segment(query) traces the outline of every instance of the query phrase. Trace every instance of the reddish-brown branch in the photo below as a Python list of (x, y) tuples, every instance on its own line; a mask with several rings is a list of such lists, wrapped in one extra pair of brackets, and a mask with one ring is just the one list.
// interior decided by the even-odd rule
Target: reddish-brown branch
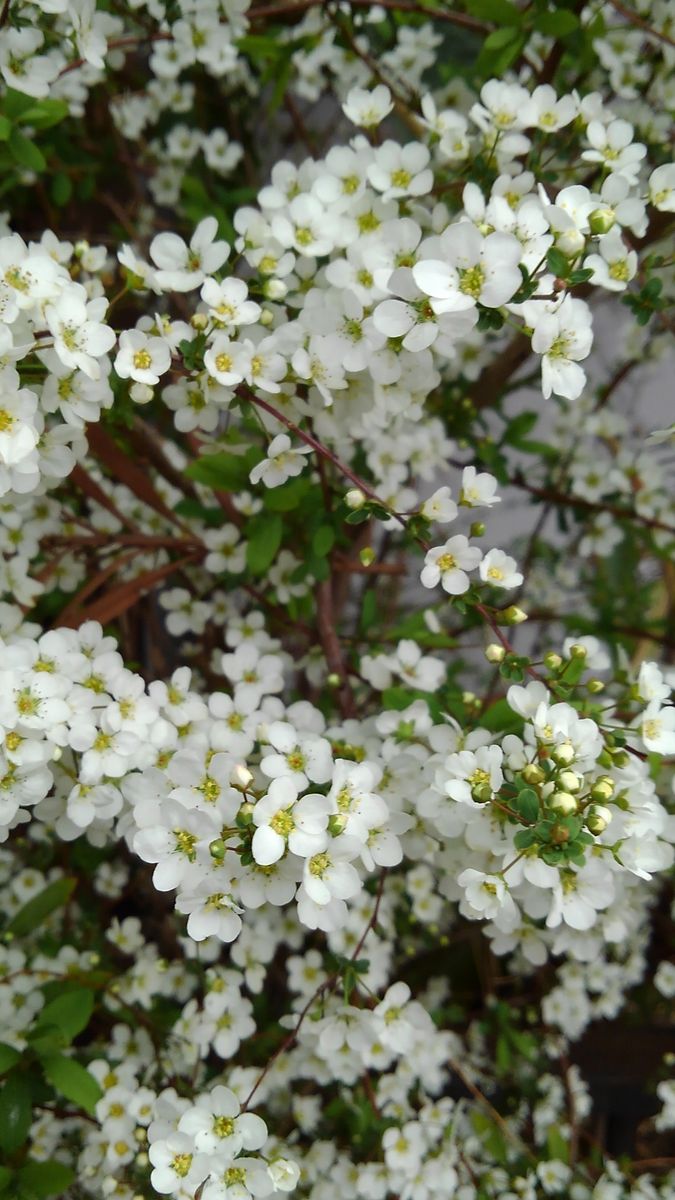
[[(406, 0), (378, 0), (378, 7), (419, 15), (431, 20), (435, 19), (457, 25), (481, 34), (488, 34), (493, 27), (465, 13), (436, 9)], [(298, 3), (285, 3), (257, 6), (248, 11), (247, 16), (251, 22), (280, 19), (301, 14), (312, 8), (326, 5), (324, 0), (298, 0)], [(351, 8), (364, 8), (369, 9), (373, 7), (372, 0), (348, 0)]]
[(619, 14), (623, 16), (628, 23), (641, 29), (651, 36), (675, 48), (675, 41), (668, 34), (653, 28), (646, 19), (639, 14), (622, 3), (618, 0), (609, 0), (610, 4)]
[(335, 624), (331, 579), (319, 581), (316, 590), (317, 626), (322, 646), (329, 668), (340, 680), (338, 699), (343, 717), (355, 717), (356, 707)]

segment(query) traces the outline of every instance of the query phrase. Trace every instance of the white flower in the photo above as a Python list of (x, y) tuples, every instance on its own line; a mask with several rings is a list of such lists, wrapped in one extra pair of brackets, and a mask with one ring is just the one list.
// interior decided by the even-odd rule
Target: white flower
[(439, 523), (449, 523), (455, 520), (457, 516), (457, 506), (451, 498), (451, 491), (449, 487), (444, 486), (437, 489), (421, 506), (421, 513), (427, 520)]
[(517, 564), (515, 560), (507, 555), (501, 549), (491, 549), (484, 556), (479, 566), (479, 573), (482, 580), (492, 586), (508, 589), (520, 586), (523, 582), (523, 575), (517, 571)]
[(253, 814), (253, 822), (256, 827), (252, 843), (252, 851), (255, 861), (263, 866), (268, 866), (278, 861), (286, 851), (286, 846), (299, 857), (307, 858), (325, 847), (329, 809), (324, 796), (317, 794), (309, 794), (298, 799), (299, 788), (297, 783), (287, 776), (275, 778), (270, 785), (266, 796), (257, 802)]
[(425, 565), (421, 573), (421, 581), (424, 586), (430, 588), (437, 586), (439, 582), (445, 591), (452, 595), (460, 595), (468, 590), (470, 583), (467, 572), (476, 569), (483, 555), (479, 548), (470, 546), (468, 539), (462, 535), (455, 535), (443, 544), (428, 551), (425, 557)]
[(667, 163), (655, 169), (649, 177), (648, 190), (648, 196), (650, 203), (660, 211), (675, 212), (675, 163)]
[(520, 242), (511, 234), (494, 232), (484, 238), (471, 222), (462, 221), (449, 227), (437, 241), (437, 253), (432, 257), (420, 259), (412, 268), (413, 278), (422, 292), (431, 297), (432, 308), (438, 313), (457, 311), (473, 307), (478, 302), (486, 306), (497, 308), (509, 301), (523, 282), (518, 266), (523, 252)]
[(383, 195), (383, 199), (388, 200), (405, 196), (420, 196), (430, 191), (433, 183), (433, 173), (428, 166), (430, 159), (430, 152), (423, 143), (411, 142), (402, 145), (389, 139), (376, 149), (374, 159), (368, 168), (368, 179), (372, 186)]
[(456, 880), (465, 893), (460, 908), (464, 915), (474, 918), (496, 919), (500, 914), (510, 915), (515, 911), (515, 905), (508, 891), (506, 882), (501, 876), (487, 874), (473, 868), (466, 868)]
[(159, 382), (159, 377), (170, 369), (171, 361), (171, 351), (164, 339), (157, 337), (150, 337), (138, 330), (122, 331), (119, 341), (119, 350), (114, 362), (114, 368), (120, 378), (130, 379), (153, 386)]
[(675, 754), (675, 706), (661, 707), (658, 700), (649, 704), (642, 715), (639, 728), (643, 743), (648, 751), (668, 756)]
[(216, 217), (205, 217), (197, 226), (188, 246), (176, 233), (162, 232), (154, 237), (150, 246), (150, 256), (157, 269), (155, 280), (160, 287), (168, 291), (187, 292), (195, 289), (201, 285), (206, 277), (221, 268), (229, 255), (228, 242), (216, 240), (218, 225)]
[(81, 369), (90, 379), (99, 379), (101, 371), (99, 360), (110, 351), (116, 340), (114, 330), (101, 322), (107, 310), (107, 300), (103, 297), (88, 301), (85, 289), (81, 285), (72, 284), (56, 299), (45, 307), (45, 317), (47, 325), (54, 338), (54, 349), (63, 364), (67, 367)]
[(312, 452), (311, 447), (304, 446), (292, 447), (290, 437), (285, 434), (279, 434), (272, 441), (268, 447), (267, 456), (251, 470), (249, 477), (251, 483), (255, 484), (261, 481), (268, 487), (272, 488), (280, 486), (289, 478), (299, 475), (303, 469), (305, 461), (303, 456)]
[(497, 484), (496, 478), (487, 472), (477, 472), (475, 467), (469, 465), (463, 469), (460, 496), (460, 504), (469, 507), (491, 507), (495, 504), (501, 502), (501, 498), (496, 494)]
[(532, 349), (542, 356), (542, 391), (546, 400), (553, 393), (572, 400), (580, 396), (586, 381), (586, 374), (577, 361), (587, 358), (593, 342), (590, 311), (584, 301), (566, 297), (554, 312), (544, 312), (536, 317), (532, 339)]
[(219, 1084), (207, 1095), (200, 1095), (195, 1103), (184, 1112), (178, 1123), (179, 1132), (187, 1134), (194, 1140), (194, 1147), (198, 1152), (217, 1155), (219, 1159), (233, 1159), (243, 1150), (260, 1150), (267, 1138), (267, 1128), (264, 1121), (254, 1113), (241, 1113), (239, 1101), (232, 1090)]
[(636, 252), (627, 248), (618, 228), (614, 228), (606, 235), (600, 238), (598, 244), (599, 254), (589, 255), (584, 261), (584, 267), (593, 271), (591, 282), (612, 291), (623, 291), (636, 274), (638, 261)]
[(255, 323), (258, 319), (262, 310), (257, 303), (248, 299), (248, 289), (245, 281), (232, 277), (220, 282), (212, 278), (206, 279), (201, 290), (201, 297), (208, 307), (209, 315), (220, 325), (229, 328)]
[(608, 171), (625, 175), (632, 182), (636, 182), (642, 160), (646, 154), (646, 147), (642, 144), (633, 142), (634, 129), (630, 123), (622, 119), (615, 119), (605, 126), (601, 121), (592, 120), (587, 126), (586, 135), (591, 148), (582, 152), (581, 158), (590, 162), (602, 163)]
[(370, 91), (356, 87), (351, 89), (342, 105), (342, 110), (349, 120), (355, 125), (367, 128), (372, 128), (380, 124), (383, 119), (393, 110), (393, 103), (390, 90), (386, 85), (379, 84)]

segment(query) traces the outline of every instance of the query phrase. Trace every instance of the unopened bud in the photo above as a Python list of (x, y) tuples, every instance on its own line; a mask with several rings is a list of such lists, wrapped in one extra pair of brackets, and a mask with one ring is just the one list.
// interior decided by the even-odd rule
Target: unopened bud
[(587, 690), (592, 694), (599, 694), (604, 690), (605, 686), (604, 682), (596, 677), (586, 682)]
[(358, 554), (361, 562), (365, 567), (370, 566), (375, 561), (376, 553), (372, 547), (363, 547)]
[(471, 796), (474, 801), (478, 803), (486, 803), (492, 799), (492, 790), (489, 784), (482, 783), (477, 785), (471, 789)]
[(552, 842), (557, 845), (561, 845), (567, 843), (570, 839), (570, 833), (568, 829), (560, 825), (555, 825), (551, 831), (550, 837)]
[(328, 685), (332, 687), (338, 687), (341, 682), (340, 676), (336, 672), (332, 672), (328, 674), (326, 681)]
[(575, 643), (570, 648), (569, 654), (571, 658), (578, 659), (585, 659), (588, 653), (586, 647), (579, 643)]
[(546, 777), (542, 768), (536, 764), (532, 763), (528, 763), (523, 769), (521, 773), (525, 782), (531, 785), (538, 785), (543, 783)]
[(629, 754), (625, 750), (621, 750), (613, 754), (613, 765), (619, 768), (623, 768), (627, 766), (630, 760)]
[(588, 218), (590, 230), (595, 235), (603, 235), (609, 232), (615, 224), (616, 220), (615, 215), (612, 209), (608, 207), (602, 207), (591, 212)]
[(345, 495), (344, 500), (347, 507), (353, 510), (359, 510), (365, 505), (367, 497), (362, 490), (358, 488), (351, 488)]
[(585, 238), (576, 227), (562, 231), (556, 235), (556, 247), (565, 255), (573, 258), (580, 254), (585, 248)]
[(582, 778), (573, 771), (565, 770), (560, 773), (558, 780), (558, 784), (563, 791), (571, 793), (577, 793), (580, 789), (582, 785)]
[(145, 1143), (147, 1139), (147, 1133), (146, 1129), (141, 1126), (139, 1126), (135, 1129), (134, 1134), (135, 1140), (141, 1144)]
[(203, 312), (195, 312), (190, 319), (190, 324), (196, 331), (203, 331), (209, 326), (209, 318), (207, 314)]
[(230, 779), (232, 786), (245, 790), (247, 789), (253, 780), (253, 775), (245, 764), (236, 764), (231, 772)]
[(135, 1157), (135, 1162), (139, 1167), (143, 1168), (147, 1167), (149, 1163), (149, 1159), (147, 1154), (144, 1150)]
[(517, 625), (527, 620), (528, 616), (522, 609), (515, 605), (512, 605), (497, 614), (499, 623), (511, 626)]
[(265, 327), (269, 327), (273, 323), (274, 319), (274, 314), (268, 309), (262, 309), (262, 310), (258, 319), (259, 323)]
[(484, 653), (487, 661), (494, 664), (498, 664), (502, 662), (505, 656), (506, 652), (504, 647), (496, 643), (491, 643), (485, 648)]
[(154, 395), (154, 391), (152, 387), (147, 384), (139, 382), (134, 382), (130, 388), (130, 396), (133, 401), (138, 404), (145, 404), (150, 402)]
[(58, 746), (55, 746), (52, 752), (52, 761), (59, 761), (63, 754), (62, 748)]
[(569, 766), (575, 760), (576, 753), (571, 743), (567, 742), (554, 747), (551, 752), (551, 757), (558, 766)]
[(337, 813), (339, 814), (333, 814), (329, 817), (328, 826), (329, 833), (334, 837), (340, 835), (343, 831), (345, 827), (347, 818), (345, 814)]
[(545, 654), (543, 661), (548, 670), (555, 671), (559, 670), (563, 663), (563, 658), (557, 653), (552, 651)]
[(465, 705), (470, 706), (475, 703), (477, 698), (475, 693), (467, 690), (462, 693), (462, 700)]
[(272, 278), (265, 282), (263, 290), (266, 298), (272, 301), (276, 301), (284, 299), (288, 291), (287, 285), (280, 279), (276, 278)]
[(604, 806), (598, 805), (589, 810), (586, 820), (586, 825), (590, 832), (597, 835), (603, 832), (612, 820), (612, 814), (610, 810)]
[(577, 801), (574, 796), (567, 792), (559, 791), (555, 791), (548, 801), (548, 806), (554, 811), (566, 815), (570, 815), (577, 811)]
[(591, 788), (591, 798), (595, 801), (602, 803), (607, 801), (613, 796), (615, 789), (615, 782), (610, 776), (600, 776), (593, 784)]
[(223, 862), (226, 852), (226, 845), (222, 838), (219, 838), (212, 841), (209, 845), (209, 851), (213, 859), (217, 862)]
[(484, 522), (478, 521), (472, 523), (470, 527), (470, 536), (478, 538), (478, 537), (482, 537), (485, 533), (486, 527)]

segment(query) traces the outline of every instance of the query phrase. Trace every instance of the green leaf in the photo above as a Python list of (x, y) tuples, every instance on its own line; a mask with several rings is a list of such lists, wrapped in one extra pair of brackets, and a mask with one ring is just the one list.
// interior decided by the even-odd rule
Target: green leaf
[(4, 1193), (12, 1180), (14, 1175), (13, 1171), (9, 1168), (5, 1166), (0, 1166), (0, 1193)]
[(185, 469), (186, 476), (191, 479), (217, 490), (228, 492), (236, 492), (246, 487), (249, 482), (249, 474), (252, 466), (250, 452), (245, 455), (218, 453), (204, 455)]
[(283, 528), (282, 518), (276, 514), (263, 513), (251, 521), (247, 528), (248, 543), (246, 550), (247, 565), (253, 574), (260, 575), (266, 571), (273, 561), (281, 543)]
[(22, 1194), (39, 1200), (43, 1197), (62, 1195), (76, 1177), (74, 1169), (56, 1160), (47, 1161), (29, 1161), (17, 1172), (17, 1181)]
[(539, 816), (539, 798), (536, 792), (530, 788), (525, 788), (519, 794), (514, 804), (514, 806), (520, 815), (529, 822), (535, 822)]
[(13, 1153), (22, 1146), (27, 1138), (32, 1119), (32, 1100), (30, 1083), (26, 1076), (18, 1073), (9, 1076), (0, 1092), (0, 1147), (9, 1154)]
[(51, 1054), (41, 1060), (46, 1079), (58, 1092), (87, 1112), (92, 1114), (98, 1101), (103, 1093), (94, 1077), (76, 1060), (60, 1054)]
[(571, 11), (563, 9), (544, 12), (535, 17), (534, 27), (537, 32), (550, 36), (558, 38), (564, 37), (575, 31), (580, 26), (579, 17)]
[(53, 202), (60, 207), (65, 206), (72, 196), (73, 188), (71, 180), (68, 175), (63, 172), (58, 172), (53, 178), (50, 191)]
[(509, 0), (469, 0), (467, 7), (471, 14), (482, 20), (489, 21), (499, 25), (520, 25), (522, 18), (522, 14), (518, 7)]
[(547, 264), (550, 270), (559, 278), (566, 279), (570, 270), (570, 263), (567, 257), (561, 251), (552, 246), (547, 253)]
[(10, 136), (12, 129), (12, 125), (7, 117), (0, 115), (0, 141), (6, 141)]
[(522, 728), (523, 719), (510, 708), (506, 699), (500, 699), (490, 706), (480, 717), (480, 725), (485, 729), (496, 732), (501, 731), (514, 732)]
[(15, 1048), (5, 1043), (0, 1043), (0, 1074), (5, 1074), (20, 1061), (21, 1055)]
[(270, 489), (265, 499), (265, 506), (269, 511), (280, 512), (287, 512), (296, 509), (312, 486), (311, 481), (306, 477), (297, 477), (276, 488)]
[(335, 541), (335, 532), (331, 526), (323, 525), (314, 533), (312, 540), (312, 550), (315, 555), (320, 558), (326, 557), (330, 551)]
[(35, 142), (21, 133), (17, 128), (13, 128), (9, 137), (8, 144), (15, 161), (25, 168), (37, 173), (44, 171), (47, 165), (45, 157)]
[(19, 911), (10, 922), (5, 931), (19, 937), (32, 932), (56, 909), (64, 905), (73, 893), (77, 882), (75, 878), (69, 877), (64, 877), (53, 882), (26, 903)]
[(60, 122), (69, 115), (69, 107), (65, 101), (56, 99), (45, 99), (36, 103), (34, 102), (20, 114), (19, 119), (22, 124), (26, 124), (40, 130), (46, 129)]
[(46, 1005), (40, 1012), (36, 1028), (38, 1030), (44, 1027), (56, 1026), (66, 1037), (70, 1041), (87, 1026), (93, 1010), (94, 1002), (94, 994), (88, 989), (80, 988), (65, 993), (59, 996)]
[(535, 831), (531, 829), (521, 829), (514, 835), (514, 845), (516, 849), (521, 850), (527, 849), (536, 843), (537, 839)]

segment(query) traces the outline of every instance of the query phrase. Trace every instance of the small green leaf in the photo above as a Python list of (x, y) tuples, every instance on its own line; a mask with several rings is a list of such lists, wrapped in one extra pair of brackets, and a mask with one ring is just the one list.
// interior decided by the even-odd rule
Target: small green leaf
[(14, 1172), (9, 1168), (5, 1166), (0, 1166), (0, 1194), (4, 1193), (8, 1187), (14, 1176)]
[(260, 575), (266, 571), (273, 561), (281, 543), (283, 528), (282, 518), (276, 514), (271, 515), (264, 513), (252, 520), (247, 529), (248, 544), (246, 550), (247, 565), (253, 574)]
[(20, 937), (32, 932), (56, 909), (64, 905), (72, 894), (76, 885), (76, 879), (71, 877), (64, 877), (53, 882), (26, 903), (19, 911), (10, 922), (5, 931)]
[(29, 1161), (17, 1172), (17, 1180), (21, 1193), (39, 1200), (44, 1197), (64, 1194), (65, 1189), (69, 1187), (75, 1177), (74, 1169), (56, 1160), (47, 1161)]
[(535, 19), (534, 27), (537, 32), (557, 38), (565, 37), (576, 30), (579, 26), (579, 17), (571, 11), (562, 9), (540, 13)]
[(188, 466), (185, 471), (187, 477), (214, 489), (226, 492), (235, 492), (247, 487), (252, 464), (250, 452), (245, 455), (219, 453), (204, 455)]
[(53, 178), (50, 191), (53, 202), (60, 207), (65, 206), (72, 196), (73, 190), (72, 182), (68, 175), (63, 172), (58, 172)]
[(26, 1076), (17, 1073), (9, 1076), (0, 1091), (0, 1147), (8, 1154), (13, 1153), (23, 1145), (28, 1135), (32, 1118), (32, 1100), (30, 1083)]
[(11, 132), (8, 144), (15, 161), (25, 168), (37, 173), (44, 171), (47, 165), (44, 155), (34, 141), (24, 135), (15, 127)]
[(561, 251), (552, 246), (547, 253), (547, 264), (550, 270), (558, 277), (562, 279), (566, 279), (570, 270), (570, 263), (567, 257)]
[(5, 1043), (0, 1043), (0, 1074), (6, 1074), (20, 1060), (21, 1056), (20, 1052), (13, 1047)]
[(323, 525), (314, 534), (312, 538), (312, 551), (319, 558), (326, 557), (333, 545), (335, 540), (335, 532), (331, 526)]
[(9, 139), (12, 129), (12, 125), (7, 117), (0, 115), (0, 141), (5, 141)]
[(41, 130), (46, 129), (60, 122), (69, 115), (69, 107), (65, 101), (56, 99), (45, 99), (32, 104), (21, 113), (19, 118), (20, 122)]
[(70, 1041), (87, 1026), (93, 1010), (94, 1002), (93, 993), (88, 989), (80, 988), (65, 993), (59, 996), (46, 1005), (39, 1014), (36, 1030), (55, 1025), (66, 1037)]
[(87, 1112), (92, 1114), (98, 1101), (103, 1093), (94, 1077), (76, 1060), (60, 1054), (51, 1054), (41, 1060), (46, 1079), (58, 1092)]
[(539, 816), (539, 798), (536, 792), (530, 788), (525, 788), (519, 794), (514, 804), (514, 806), (523, 819), (529, 822), (535, 822)]

